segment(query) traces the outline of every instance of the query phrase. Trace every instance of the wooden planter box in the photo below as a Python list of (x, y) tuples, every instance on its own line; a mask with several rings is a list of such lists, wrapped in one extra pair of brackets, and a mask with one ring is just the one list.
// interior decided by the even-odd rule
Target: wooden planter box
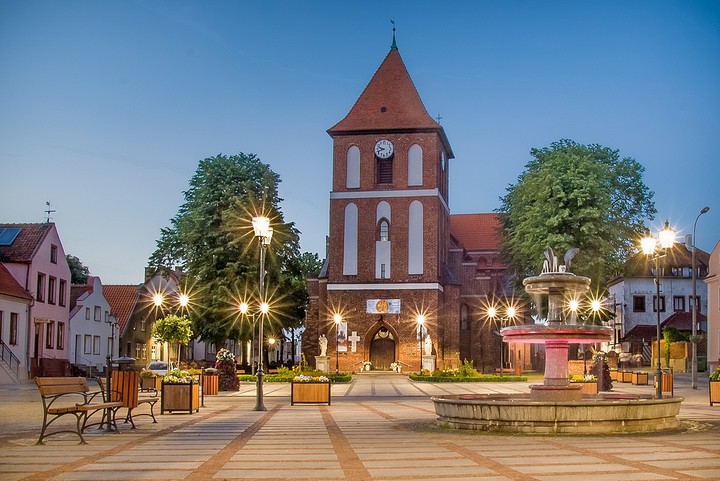
[(610, 369), (610, 379), (613, 381), (619, 381), (619, 371), (616, 369)]
[(649, 378), (648, 373), (644, 372), (634, 372), (632, 378), (632, 384), (639, 385), (647, 385), (649, 381)]
[(629, 383), (633, 381), (632, 380), (633, 372), (627, 371), (622, 371), (619, 373), (621, 378), (617, 379), (621, 382), (625, 382)]
[(150, 378), (146, 378), (140, 377), (140, 390), (147, 391), (152, 390), (159, 391), (161, 388), (162, 378), (160, 377)]
[(597, 381), (590, 381), (588, 382), (572, 382), (571, 385), (581, 385), (582, 389), (581, 391), (583, 395), (587, 394), (588, 395), (598, 395)]
[(331, 396), (330, 392), (331, 386), (331, 382), (291, 382), (291, 405), (302, 403), (324, 403), (331, 404)]
[(219, 391), (219, 375), (215, 374), (204, 374), (202, 378), (203, 380), (203, 395), (218, 395)]
[(709, 383), (709, 394), (710, 406), (712, 406), (716, 403), (720, 403), (720, 381), (712, 381), (712, 379)]
[(166, 411), (170, 412), (175, 411), (186, 411), (191, 414), (199, 411), (200, 403), (200, 387), (198, 383), (188, 384), (167, 384), (163, 382), (161, 386), (161, 415)]

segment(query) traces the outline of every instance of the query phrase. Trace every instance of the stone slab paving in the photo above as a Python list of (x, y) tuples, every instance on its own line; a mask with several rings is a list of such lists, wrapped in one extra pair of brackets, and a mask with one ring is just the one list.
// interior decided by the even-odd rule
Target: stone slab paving
[[(352, 384), (332, 386), (333, 405), (289, 405), (289, 385), (266, 385), (265, 412), (253, 412), (255, 385), (242, 385), (240, 391), (206, 398), (199, 414), (163, 414), (154, 425), (149, 418), (139, 418), (136, 431), (122, 424), (120, 434), (89, 429), (87, 445), (77, 445), (77, 436), (63, 435), (48, 438), (45, 445), (35, 446), (41, 422), (41, 409), (36, 390), (23, 385), (16, 387), (0, 386), (0, 481), (169, 480), (205, 481), (286, 479), (290, 480), (427, 481), (575, 481), (720, 480), (720, 406), (707, 406), (707, 385), (691, 391), (679, 377), (676, 394), (686, 397), (681, 409), (682, 431), (651, 435), (591, 436), (509, 436), (443, 430), (434, 425), (435, 414), (430, 395), (453, 393), (527, 392), (528, 383), (486, 383), (430, 384), (410, 382), (404, 375), (358, 375)], [(652, 387), (619, 384), (616, 391), (651, 394)]]

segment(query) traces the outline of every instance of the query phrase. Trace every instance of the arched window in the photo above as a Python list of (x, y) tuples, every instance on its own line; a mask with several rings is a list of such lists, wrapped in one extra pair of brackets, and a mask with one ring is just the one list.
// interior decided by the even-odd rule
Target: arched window
[(423, 182), (423, 177), (422, 173), (423, 167), (423, 155), (422, 148), (417, 144), (413, 144), (408, 151), (408, 186), (422, 186)]
[(346, 188), (360, 188), (360, 149), (356, 146), (352, 146), (348, 149), (346, 163)]
[(413, 275), (423, 274), (424, 244), (423, 240), (424, 232), (423, 205), (419, 200), (414, 200), (409, 207), (408, 240), (408, 274)]
[(384, 241), (389, 241), (389, 223), (386, 219), (382, 219), (379, 224), (379, 239), (377, 240)]
[(467, 305), (462, 303), (460, 313), (460, 318), (461, 330), (469, 330), (470, 326), (469, 319), (469, 310)]
[(357, 275), (358, 243), (358, 209), (356, 204), (350, 202), (345, 209), (344, 236), (343, 261), (343, 275)]

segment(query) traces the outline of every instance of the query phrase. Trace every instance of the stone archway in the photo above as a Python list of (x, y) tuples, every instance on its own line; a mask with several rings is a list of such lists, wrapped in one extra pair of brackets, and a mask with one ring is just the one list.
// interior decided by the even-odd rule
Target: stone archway
[(374, 370), (390, 370), (390, 365), (395, 362), (396, 342), (393, 335), (385, 326), (381, 326), (375, 334), (370, 345), (370, 361)]

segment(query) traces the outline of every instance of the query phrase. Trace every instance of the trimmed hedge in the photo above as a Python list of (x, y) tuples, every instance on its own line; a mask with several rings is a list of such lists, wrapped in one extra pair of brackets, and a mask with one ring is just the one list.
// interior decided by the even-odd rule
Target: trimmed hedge
[[(290, 383), (297, 374), (291, 373), (293, 374), (280, 373), (282, 374), (268, 374), (264, 375), (263, 380), (264, 382), (279, 383)], [(352, 374), (348, 373), (341, 373), (337, 374), (333, 373), (322, 373), (319, 375), (323, 375), (328, 378), (334, 383), (348, 383), (352, 381)], [(242, 374), (237, 376), (240, 382), (257, 382), (257, 377), (254, 375)], [(314, 371), (312, 374), (307, 374), (309, 375), (318, 376)]]
[(414, 381), (427, 382), (509, 382), (525, 382), (528, 380), (527, 376), (520, 376), (510, 375), (506, 376), (492, 375), (483, 375), (475, 377), (439, 376), (413, 374), (409, 374), (409, 378)]

